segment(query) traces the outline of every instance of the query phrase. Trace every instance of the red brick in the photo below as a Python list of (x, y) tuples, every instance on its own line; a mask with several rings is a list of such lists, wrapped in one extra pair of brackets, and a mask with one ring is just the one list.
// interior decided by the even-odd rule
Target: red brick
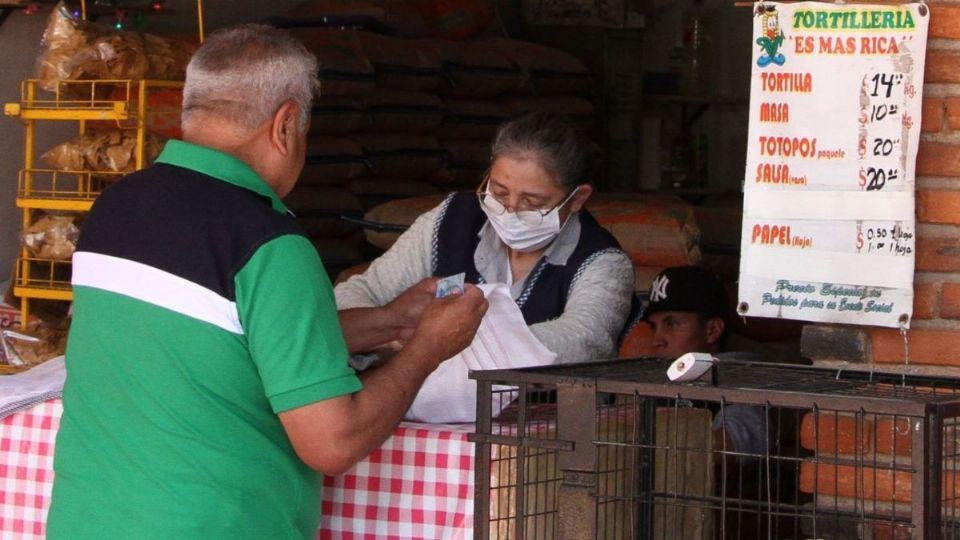
[(918, 237), (916, 243), (917, 252), (915, 262), (916, 271), (947, 272), (960, 272), (960, 233), (955, 237)]
[[(889, 468), (881, 466), (875, 467), (868, 466), (834, 465), (825, 463), (803, 462), (800, 469), (800, 492), (852, 498), (869, 501), (893, 501), (909, 503), (911, 499), (912, 474), (908, 472), (895, 472)], [(952, 500), (955, 506), (960, 506), (960, 482), (956, 482), (955, 471), (947, 471), (942, 475), (941, 499)]]
[(921, 176), (960, 176), (960, 145), (944, 143), (921, 142), (918, 151), (916, 175)]
[(953, 319), (960, 318), (960, 283), (944, 283), (940, 307), (940, 317), (949, 318)]
[(924, 98), (922, 104), (922, 108), (921, 131), (930, 133), (943, 131), (943, 120), (945, 104), (945, 100), (938, 98)]
[[(960, 129), (960, 97), (948, 97), (943, 100), (943, 105), (946, 111), (947, 128), (953, 130)], [(922, 120), (922, 125), (926, 123), (926, 119), (925, 116)], [(925, 107), (923, 111), (924, 117), (927, 113)]]
[(898, 525), (887, 523), (874, 523), (871, 525), (873, 530), (872, 540), (912, 540), (914, 537), (912, 527), (907, 525)]
[(948, 4), (931, 4), (930, 7), (931, 12), (928, 33), (928, 38), (960, 38), (960, 6)]
[(870, 416), (859, 418), (851, 415), (820, 411), (818, 421), (814, 421), (815, 415), (811, 413), (806, 414), (801, 421), (800, 441), (803, 448), (816, 451), (820, 454), (840, 454), (846, 457), (872, 455), (874, 451), (878, 454), (892, 455), (895, 451), (897, 455), (910, 455), (912, 446), (912, 436), (909, 419), (903, 418), (896, 419), (896, 429), (892, 416)]
[(936, 191), (917, 191), (917, 213), (919, 221), (933, 223), (960, 224), (960, 191), (940, 190)]
[[(909, 361), (913, 364), (919, 364), (953, 366), (960, 366), (960, 331), (912, 329), (908, 331), (909, 351)], [(871, 333), (873, 358), (874, 362), (881, 363), (904, 363), (904, 342), (898, 329), (873, 329)]]
[(911, 502), (911, 474), (906, 472), (897, 472), (895, 476), (893, 470), (870, 467), (840, 466), (830, 464), (805, 462), (801, 464), (800, 477), (800, 492), (854, 498), (861, 500)]
[(955, 83), (960, 82), (960, 53), (953, 51), (946, 51), (940, 50), (934, 51), (928, 50), (926, 58), (925, 73), (924, 81), (927, 83)]
[(875, 449), (878, 454), (895, 455), (911, 455), (912, 445), (912, 440), (911, 421), (906, 418), (898, 418), (895, 420), (891, 417), (883, 417), (876, 422), (875, 437)]
[(869, 453), (871, 449), (870, 439), (869, 435), (873, 428), (873, 422), (866, 419), (861, 420), (858, 427), (858, 421), (854, 416), (842, 415), (832, 412), (820, 412), (816, 421), (813, 413), (805, 414), (801, 422), (801, 430), (800, 437), (802, 447), (822, 453), (832, 454), (861, 455)]
[(913, 319), (931, 319), (936, 318), (937, 310), (939, 303), (937, 287), (933, 284), (914, 284)]

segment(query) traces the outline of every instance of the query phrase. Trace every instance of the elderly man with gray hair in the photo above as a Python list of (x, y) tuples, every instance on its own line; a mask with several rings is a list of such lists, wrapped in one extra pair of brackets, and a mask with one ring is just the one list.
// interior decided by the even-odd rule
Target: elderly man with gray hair
[[(332, 289), (319, 257), (280, 199), (292, 189), (303, 167), (310, 108), (316, 85), (317, 61), (296, 40), (269, 26), (249, 25), (213, 33), (191, 60), (184, 89), (183, 140), (171, 140), (153, 166), (128, 176), (103, 192), (86, 220), (73, 261), (74, 319), (68, 345), (64, 410), (55, 453), (55, 481), (47, 531), (49, 538), (188, 538), (273, 539), (314, 538), (319, 521), (321, 474), (340, 473), (378, 446), (391, 433), (429, 372), (470, 343), (487, 305), (480, 290), (467, 286), (463, 294), (435, 300), (436, 280), (424, 280), (384, 307), (336, 311)], [(348, 353), (388, 339), (405, 342), (396, 360), (359, 376), (347, 365)]]

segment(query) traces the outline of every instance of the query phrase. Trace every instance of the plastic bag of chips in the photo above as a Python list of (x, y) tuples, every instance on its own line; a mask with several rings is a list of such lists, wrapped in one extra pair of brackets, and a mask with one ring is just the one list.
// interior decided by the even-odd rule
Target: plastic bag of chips
[(76, 215), (43, 215), (35, 222), (23, 230), (20, 237), (21, 243), (32, 256), (45, 259), (64, 260), (70, 259), (75, 249), (80, 230), (75, 223)]
[[(136, 170), (136, 134), (135, 130), (104, 129), (100, 130), (91, 130), (53, 148), (42, 155), (41, 159), (52, 168), (68, 171), (88, 171), (127, 174)], [(166, 138), (148, 132), (145, 143), (145, 165), (151, 163), (159, 154), (166, 142)], [(118, 179), (118, 175), (99, 175), (106, 179)]]
[(38, 73), (42, 88), (49, 91), (56, 91), (61, 80), (147, 79), (168, 80), (181, 80), (185, 78), (186, 65), (195, 49), (193, 45), (153, 35), (129, 31), (117, 31), (112, 28), (75, 19), (62, 1), (52, 12), (43, 39), (44, 49), (40, 57)]

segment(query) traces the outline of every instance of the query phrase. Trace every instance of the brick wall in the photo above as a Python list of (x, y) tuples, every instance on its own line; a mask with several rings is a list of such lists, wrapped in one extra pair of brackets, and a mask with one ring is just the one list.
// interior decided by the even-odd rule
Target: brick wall
[[(926, 64), (920, 145), (918, 154), (916, 183), (917, 241), (913, 320), (908, 335), (910, 364), (943, 367), (960, 367), (960, 0), (953, 2), (932, 3)], [(843, 361), (885, 364), (902, 364), (905, 356), (904, 340), (897, 329), (819, 325), (809, 325), (804, 329), (801, 346), (802, 355), (817, 361)], [(926, 368), (927, 372), (941, 370)]]
[[(908, 524), (883, 523), (885, 517), (893, 516), (898, 508), (901, 517), (912, 516), (912, 483), (917, 479), (911, 470), (913, 423), (919, 421), (901, 416), (879, 415), (821, 410), (804, 416), (800, 429), (800, 445), (806, 450), (815, 452), (816, 458), (807, 458), (800, 464), (798, 486), (802, 493), (817, 494), (814, 505), (826, 512), (848, 511), (855, 515), (862, 510), (874, 517), (863, 521), (861, 530), (851, 536), (838, 536), (845, 538), (907, 540), (918, 537)], [(954, 519), (957, 514), (956, 505), (960, 491), (956, 455), (958, 432), (955, 426), (945, 426), (941, 434), (943, 455), (939, 499), (945, 502), (942, 511), (945, 519)]]

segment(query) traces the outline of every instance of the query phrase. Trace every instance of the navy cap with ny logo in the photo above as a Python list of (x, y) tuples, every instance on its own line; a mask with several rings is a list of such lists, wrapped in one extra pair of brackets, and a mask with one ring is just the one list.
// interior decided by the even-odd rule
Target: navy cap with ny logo
[(692, 312), (722, 317), (726, 319), (729, 314), (730, 309), (725, 287), (713, 273), (700, 267), (690, 266), (668, 268), (659, 273), (651, 283), (648, 305), (644, 311), (644, 318), (653, 312), (668, 311)]

